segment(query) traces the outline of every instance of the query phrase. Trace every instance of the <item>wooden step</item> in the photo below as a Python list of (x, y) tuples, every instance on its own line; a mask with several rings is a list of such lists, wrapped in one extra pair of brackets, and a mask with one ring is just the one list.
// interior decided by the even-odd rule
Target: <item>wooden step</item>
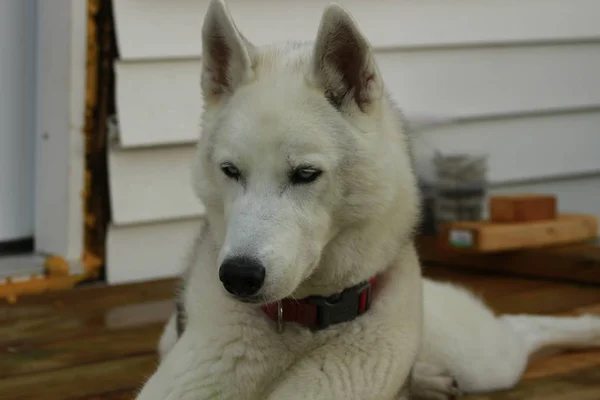
[(510, 223), (528, 222), (550, 220), (556, 219), (558, 212), (557, 201), (556, 196), (552, 195), (534, 194), (522, 194), (520, 195), (499, 195), (491, 196), (489, 200), (489, 218), (490, 222)]
[(516, 276), (566, 282), (573, 282), (589, 284), (600, 284), (600, 242), (587, 242), (561, 246), (555, 246), (494, 253), (468, 252), (459, 252), (441, 246), (439, 238), (432, 236), (419, 236), (416, 242), (420, 258), (425, 264), (446, 266), (456, 270), (467, 270), (512, 276)]
[(498, 223), (486, 221), (468, 222), (454, 222), (443, 225), (441, 229), (441, 242), (443, 246), (456, 251), (479, 252), (494, 252), (574, 243), (583, 241), (597, 237), (598, 231), (598, 217), (591, 215), (583, 215), (561, 214), (555, 220), (518, 223)]

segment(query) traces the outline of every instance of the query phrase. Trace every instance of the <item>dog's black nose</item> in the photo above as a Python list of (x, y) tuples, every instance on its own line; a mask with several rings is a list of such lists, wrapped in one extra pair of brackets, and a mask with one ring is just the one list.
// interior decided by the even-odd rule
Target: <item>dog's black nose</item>
[(257, 293), (264, 283), (266, 273), (265, 269), (261, 263), (254, 259), (249, 257), (233, 257), (225, 260), (221, 265), (219, 271), (219, 277), (225, 289), (230, 293), (239, 296), (251, 296)]

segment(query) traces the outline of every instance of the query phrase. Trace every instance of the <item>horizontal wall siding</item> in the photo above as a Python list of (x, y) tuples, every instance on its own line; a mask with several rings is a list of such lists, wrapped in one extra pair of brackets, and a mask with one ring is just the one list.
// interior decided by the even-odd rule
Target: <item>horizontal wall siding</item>
[[(530, 46), (486, 48), (442, 49), (406, 52), (402, 51), (378, 53), (377, 60), (388, 89), (406, 115), (431, 114), (454, 118), (466, 118), (592, 107), (600, 105), (600, 42), (591, 44)], [(195, 142), (198, 137), (202, 102), (199, 82), (200, 60), (173, 60), (156, 62), (117, 62), (117, 103), (121, 131), (120, 140), (123, 147), (159, 145)]]
[(200, 117), (203, 105), (200, 87), (200, 61), (191, 60), (166, 60), (158, 62), (139, 62), (129, 63), (119, 62), (115, 65), (116, 79), (116, 100), (120, 130), (119, 139), (121, 147), (129, 147), (189, 143), (195, 142), (200, 135)]
[(390, 91), (407, 114), (434, 112), (440, 115), (455, 117), (471, 117), (536, 111), (560, 108), (574, 108), (600, 104), (600, 93), (595, 93), (600, 87), (599, 71), (600, 65), (600, 43), (596, 44), (561, 45), (450, 49), (435, 51), (393, 52), (384, 54), (378, 58), (380, 68)]
[(489, 179), (494, 184), (517, 181), (573, 175), (600, 171), (600, 108), (591, 111), (547, 114), (473, 121), (440, 126), (414, 135), (412, 142), (419, 172), (424, 179), (432, 179), (432, 171), (429, 161), (436, 151), (444, 153), (480, 153), (488, 155)]
[(151, 279), (158, 279), (176, 276), (182, 272), (184, 260), (187, 255), (193, 240), (201, 227), (202, 221), (196, 218), (181, 220), (176, 220), (160, 223), (123, 226), (108, 226), (106, 252), (107, 280), (109, 284), (114, 284), (144, 281)]
[(545, 194), (550, 193), (556, 195), (558, 199), (558, 207), (561, 213), (583, 213), (595, 215), (600, 218), (600, 184), (600, 174), (588, 175), (590, 176), (573, 177), (566, 179), (547, 180), (538, 182), (515, 184), (499, 185), (490, 190), (490, 194), (502, 193), (507, 194), (532, 193), (540, 193)]
[[(431, 179), (432, 173), (428, 162), (436, 150), (448, 153), (483, 153), (489, 156), (490, 180), (494, 184), (535, 179), (574, 175), (600, 171), (600, 158), (597, 153), (600, 148), (600, 111), (590, 112), (555, 114), (516, 118), (487, 120), (441, 126), (419, 134), (412, 140), (421, 178)], [(191, 190), (190, 181), (191, 164), (194, 154), (194, 145), (184, 145), (130, 150), (114, 150), (110, 152), (109, 161), (113, 222), (120, 225), (203, 215), (204, 210)]]
[[(600, 37), (600, 26), (598, 22), (600, 2), (595, 0), (412, 0), (342, 0), (341, 3), (351, 11), (375, 48), (444, 46), (541, 41), (566, 41)], [(114, 0), (114, 6), (120, 55), (121, 59), (132, 59), (198, 57), (201, 53), (201, 24), (210, 0), (149, 0)], [(280, 0), (227, 0), (228, 5), (239, 28), (254, 44), (261, 45), (287, 40), (313, 41), (323, 9), (331, 0), (284, 1)]]
[(121, 151), (115, 150), (109, 151), (109, 176), (112, 217), (113, 223), (118, 225), (144, 222), (166, 220), (201, 215), (205, 212), (203, 207), (193, 193), (191, 182), (191, 163), (194, 153), (194, 146), (164, 147), (158, 151), (152, 150)]
[[(107, 281), (112, 284), (141, 281), (176, 276), (182, 271), (184, 259), (201, 224), (199, 217), (160, 223), (109, 227), (107, 250)], [(559, 207), (562, 212), (590, 213), (600, 217), (600, 202), (594, 200), (600, 199), (600, 175), (574, 179), (513, 185), (495, 188), (490, 193), (555, 193), (559, 199)]]
[[(352, 12), (376, 50), (377, 60), (389, 91), (411, 123), (419, 117), (444, 123), (412, 134), (419, 175), (430, 180), (432, 175), (428, 162), (435, 150), (445, 153), (487, 153), (493, 192), (537, 192), (558, 194), (561, 211), (600, 213), (600, 165), (600, 48), (600, 0), (415, 0), (385, 1), (344, 0), (343, 4)], [(200, 90), (201, 25), (209, 0), (113, 0), (120, 58), (116, 63), (116, 100), (119, 125), (117, 139), (108, 152), (112, 215), (107, 247), (107, 270), (110, 283), (136, 281), (178, 274), (187, 244), (191, 241), (205, 211), (191, 190), (190, 171), (194, 145), (200, 134), (200, 118), (203, 105)], [(283, 1), (277, 0), (227, 0), (239, 28), (257, 46), (284, 40), (313, 40), (324, 5), (330, 0)], [(138, 251), (139, 243), (144, 243), (144, 251)]]

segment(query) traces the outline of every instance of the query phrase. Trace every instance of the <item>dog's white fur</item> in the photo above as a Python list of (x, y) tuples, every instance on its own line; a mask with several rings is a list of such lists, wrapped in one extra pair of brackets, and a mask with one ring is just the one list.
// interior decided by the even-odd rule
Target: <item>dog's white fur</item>
[[(518, 383), (531, 356), (542, 350), (550, 349), (554, 351), (600, 347), (600, 317), (589, 315), (577, 317), (563, 317), (516, 315), (495, 316), (480, 300), (464, 289), (455, 285), (424, 279), (424, 341), (417, 359), (417, 366), (413, 372), (413, 396), (420, 399), (443, 400), (455, 393), (449, 374), (457, 380), (459, 391), (473, 393), (509, 389)], [(163, 357), (172, 349), (177, 340), (174, 314), (166, 325), (159, 343), (159, 354)]]
[[(411, 236), (418, 218), (418, 195), (402, 125), (383, 88), (383, 82), (369, 45), (348, 13), (336, 4), (325, 9), (315, 44), (292, 43), (256, 49), (237, 30), (223, 1), (216, 0), (210, 4), (203, 28), (203, 58), (202, 87), (205, 99), (202, 131), (194, 172), (194, 189), (206, 207), (208, 226), (199, 244), (184, 295), (187, 317), (187, 329), (140, 392), (139, 399), (353, 399), (396, 399), (414, 364), (422, 334), (422, 305), (420, 269)], [(317, 332), (290, 323), (281, 335), (256, 304), (243, 303), (227, 295), (219, 282), (218, 269), (225, 258), (245, 255), (260, 260), (266, 269), (266, 280), (257, 299), (264, 303), (284, 298), (334, 294), (378, 274), (379, 278), (370, 311), (354, 321)], [(288, 176), (297, 167), (324, 171), (313, 183), (294, 185)], [(221, 169), (225, 163), (235, 164), (242, 176), (237, 180), (227, 177)]]
[[(495, 317), (481, 302), (459, 287), (421, 280), (419, 263), (411, 239), (418, 216), (418, 195), (405, 135), (398, 114), (385, 93), (384, 86), (370, 46), (344, 8), (334, 4), (325, 9), (315, 44), (290, 43), (257, 49), (238, 32), (222, 0), (212, 0), (204, 22), (202, 87), (205, 99), (202, 134), (194, 168), (194, 188), (207, 209), (207, 225), (193, 249), (183, 297), (187, 315), (186, 330), (177, 340), (174, 316), (167, 325), (159, 346), (163, 360), (137, 399), (286, 399), (404, 399), (401, 390), (412, 369), (414, 394), (429, 399), (444, 398), (452, 394), (452, 381), (443, 371), (451, 371), (464, 391), (479, 391), (509, 387), (518, 380), (526, 364), (528, 355), (543, 345), (568, 342), (584, 345), (600, 344), (600, 320), (592, 317), (567, 320), (527, 317)], [(270, 302), (287, 297), (333, 294), (373, 276), (379, 276), (370, 312), (352, 321), (317, 332), (289, 323), (281, 335), (256, 304), (243, 303), (227, 295), (219, 282), (218, 269), (224, 258), (250, 255), (266, 267), (266, 280), (256, 301)], [(311, 184), (295, 185), (289, 182), (290, 170), (301, 167), (322, 170), (321, 176)], [(241, 175), (235, 179), (228, 178), (221, 169), (225, 165), (235, 165)]]

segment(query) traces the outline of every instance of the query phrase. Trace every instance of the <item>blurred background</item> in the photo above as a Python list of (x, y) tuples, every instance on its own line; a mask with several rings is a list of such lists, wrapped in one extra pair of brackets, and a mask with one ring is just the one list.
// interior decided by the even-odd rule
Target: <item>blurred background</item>
[[(171, 276), (178, 267), (174, 260), (204, 212), (188, 186), (189, 162), (197, 135), (202, 101), (199, 88), (200, 28), (208, 0), (87, 1), (2, 0), (0, 4), (0, 250), (58, 256), (75, 269), (80, 264), (106, 264), (106, 279), (113, 284)], [(436, 179), (434, 155), (462, 154), (485, 157), (487, 193), (543, 192), (557, 195), (562, 210), (600, 215), (600, 30), (600, 3), (593, 0), (498, 0), (362, 1), (344, 1), (371, 42), (389, 89), (409, 122), (417, 169), (426, 194)], [(313, 40), (325, 1), (232, 0), (228, 4), (242, 32), (257, 45), (284, 40)], [(37, 267), (20, 270), (1, 263), (0, 276), (34, 273)]]

